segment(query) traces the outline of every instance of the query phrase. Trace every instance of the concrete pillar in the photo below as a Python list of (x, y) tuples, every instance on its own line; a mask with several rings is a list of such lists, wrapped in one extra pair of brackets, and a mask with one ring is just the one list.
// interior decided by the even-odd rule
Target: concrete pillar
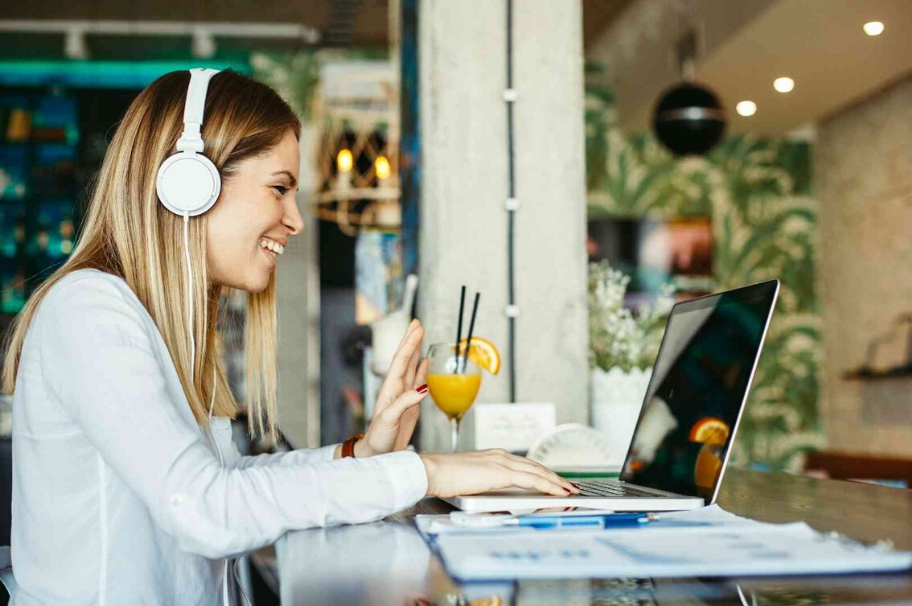
[(300, 187), (297, 200), (304, 223), (303, 233), (291, 239), (277, 267), (277, 306), (278, 328), (277, 359), (279, 388), (278, 407), (280, 426), (290, 441), (298, 448), (320, 446), (320, 304), (318, 222), (307, 206), (316, 177), (313, 159), (316, 140), (315, 127), (305, 123), (301, 136)]
[[(509, 396), (507, 293), (507, 214), (504, 205), (508, 192), (507, 114), (503, 94), (506, 84), (506, 1), (468, 0), (457, 2), (426, 0), (419, 3), (420, 120), (421, 140), (419, 256), (420, 278), (418, 312), (427, 329), (426, 343), (455, 340), (460, 285), (466, 284), (471, 295), (482, 292), (475, 334), (488, 338), (500, 348), (506, 362), (499, 377), (484, 376), (478, 402), (508, 402)], [(518, 94), (514, 116), (516, 196), (521, 206), (516, 216), (515, 236), (516, 266), (516, 378), (518, 402), (554, 402), (559, 423), (588, 421), (587, 357), (582, 12), (580, 0), (514, 0), (513, 85)], [(445, 450), (448, 444), (446, 419), (428, 399), (423, 408), (421, 444), (424, 450)], [(471, 419), (460, 447), (471, 448)]]

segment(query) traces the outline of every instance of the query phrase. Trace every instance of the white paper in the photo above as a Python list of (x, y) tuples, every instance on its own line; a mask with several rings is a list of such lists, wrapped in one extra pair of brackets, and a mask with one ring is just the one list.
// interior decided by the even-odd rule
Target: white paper
[(822, 535), (803, 523), (782, 525), (766, 524), (739, 517), (713, 506), (698, 510), (662, 515), (660, 520), (641, 528), (618, 528), (602, 530), (562, 530), (444, 533), (437, 537), (436, 544), (449, 572), (459, 580), (619, 577), (678, 577), (815, 574), (904, 570), (912, 567), (912, 553), (866, 548), (859, 544)]

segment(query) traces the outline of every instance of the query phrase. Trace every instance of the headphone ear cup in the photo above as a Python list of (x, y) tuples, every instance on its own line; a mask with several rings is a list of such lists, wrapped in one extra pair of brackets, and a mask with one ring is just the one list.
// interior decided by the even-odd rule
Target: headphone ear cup
[(206, 156), (192, 152), (180, 152), (166, 159), (159, 169), (156, 182), (157, 195), (161, 203), (173, 213), (182, 216), (186, 213), (190, 216), (197, 216), (206, 212), (214, 205), (220, 193), (221, 180), (217, 168)]

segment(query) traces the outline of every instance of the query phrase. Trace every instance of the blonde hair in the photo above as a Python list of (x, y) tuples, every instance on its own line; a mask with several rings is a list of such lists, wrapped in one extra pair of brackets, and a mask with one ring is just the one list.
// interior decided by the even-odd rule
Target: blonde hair
[[(157, 199), (155, 185), (158, 166), (176, 151), (176, 143), (183, 129), (183, 110), (190, 77), (188, 70), (166, 73), (143, 90), (130, 105), (111, 142), (92, 190), (78, 242), (70, 258), (34, 292), (10, 328), (0, 387), (4, 393), (13, 394), (22, 348), (30, 322), (43, 298), (58, 281), (76, 270), (95, 269), (122, 277), (149, 312), (164, 340), (198, 424), (207, 421), (215, 371), (218, 383), (213, 415), (235, 418), (238, 407), (219, 358), (216, 325), (222, 286), (210, 286), (206, 261), (206, 214), (190, 219), (189, 236), (193, 274), (194, 324), (192, 328), (196, 344), (195, 367), (191, 374), (187, 284), (183, 247), (182, 218), (168, 211)], [(227, 69), (215, 75), (210, 82), (205, 104), (203, 134), (206, 155), (218, 168), (224, 182), (232, 178), (240, 161), (263, 155), (277, 145), (290, 128), (299, 140), (302, 125), (290, 107), (270, 87)], [(250, 433), (276, 435), (276, 289), (274, 272), (264, 292), (249, 294), (246, 327), (248, 426)]]

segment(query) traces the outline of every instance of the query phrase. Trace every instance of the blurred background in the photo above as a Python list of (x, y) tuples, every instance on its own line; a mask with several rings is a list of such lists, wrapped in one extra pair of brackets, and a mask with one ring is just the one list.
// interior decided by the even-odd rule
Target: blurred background
[[(0, 6), (0, 332), (37, 286), (74, 248), (88, 190), (122, 114), (137, 92), (164, 72), (192, 67), (232, 68), (275, 87), (303, 120), (300, 206), (308, 225), (279, 262), (280, 415), (287, 442), (299, 448), (335, 443), (366, 426), (389, 353), (389, 336), (414, 312), (427, 327), (426, 343), (453, 340), (461, 285), (482, 294), (475, 333), (497, 345), (504, 370), (483, 381), (478, 403), (553, 403), (555, 423), (593, 426), (606, 461), (627, 449), (616, 428), (635, 420), (670, 302), (767, 279), (780, 278), (783, 290), (733, 451), (734, 465), (907, 485), (912, 475), (912, 60), (902, 42), (912, 22), (912, 4), (905, 0), (467, 0), (321, 0), (185, 3), (163, 0), (63, 2), (37, 0)], [(223, 301), (233, 320), (222, 329), (234, 389), (243, 400), (243, 296), (234, 292)], [(428, 401), (414, 443), (421, 449), (444, 449), (449, 439), (446, 418)], [(469, 411), (460, 447), (474, 448), (474, 414)], [(410, 273), (419, 277), (414, 305), (405, 285)]]

